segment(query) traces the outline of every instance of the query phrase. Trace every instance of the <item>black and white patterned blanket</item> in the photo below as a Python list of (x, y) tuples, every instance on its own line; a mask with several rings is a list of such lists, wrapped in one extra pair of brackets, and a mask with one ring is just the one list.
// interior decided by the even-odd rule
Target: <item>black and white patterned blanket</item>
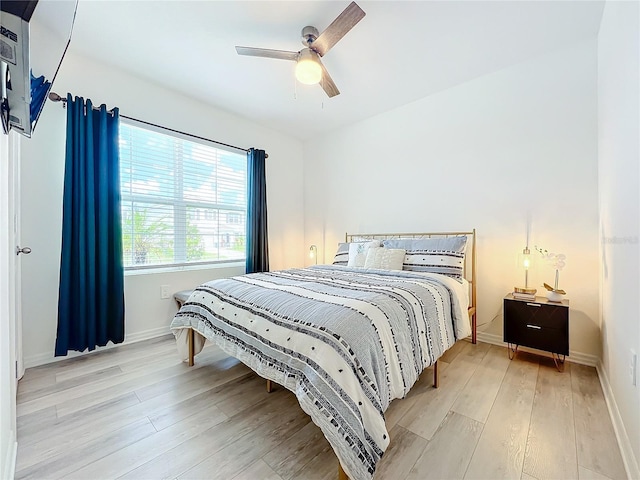
[(393, 399), (404, 397), (426, 367), (433, 364), (456, 340), (470, 333), (464, 286), (452, 279), (441, 275), (398, 271), (367, 270), (336, 266), (317, 266), (308, 268), (254, 274), (212, 281), (198, 287), (174, 318), (170, 328), (176, 333), (186, 327), (191, 327), (264, 377), (272, 380), (295, 393), (303, 409), (321, 429), (336, 453), (346, 473), (354, 480), (372, 479), (377, 463), (390, 442), (383, 414)]

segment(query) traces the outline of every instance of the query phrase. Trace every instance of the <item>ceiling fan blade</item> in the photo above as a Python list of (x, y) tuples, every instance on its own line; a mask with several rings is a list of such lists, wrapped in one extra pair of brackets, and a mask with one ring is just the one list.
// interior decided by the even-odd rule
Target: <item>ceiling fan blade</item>
[(322, 68), (322, 77), (320, 83), (320, 85), (328, 96), (330, 98), (340, 94), (340, 92), (323, 64), (319, 62)]
[(287, 60), (298, 61), (299, 52), (295, 52), (279, 50), (249, 47), (235, 46), (236, 50), (239, 55), (243, 55), (261, 57), (280, 59)]
[(314, 50), (322, 57), (367, 14), (354, 2), (352, 2), (318, 37), (310, 46)]

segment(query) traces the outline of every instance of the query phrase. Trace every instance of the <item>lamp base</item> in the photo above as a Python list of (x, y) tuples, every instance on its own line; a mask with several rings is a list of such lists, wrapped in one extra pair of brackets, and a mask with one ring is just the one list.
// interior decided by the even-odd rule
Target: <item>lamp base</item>
[(514, 293), (521, 293), (533, 295), (537, 292), (537, 288), (525, 287), (514, 287)]

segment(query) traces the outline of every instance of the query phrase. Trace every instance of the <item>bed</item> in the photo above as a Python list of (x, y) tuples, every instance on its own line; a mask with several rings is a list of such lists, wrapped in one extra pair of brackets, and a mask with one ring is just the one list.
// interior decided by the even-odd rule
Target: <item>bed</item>
[[(393, 399), (403, 398), (427, 367), (434, 366), (434, 386), (437, 387), (437, 361), (457, 340), (471, 336), (474, 344), (476, 339), (475, 229), (468, 232), (405, 234), (347, 234), (332, 264), (239, 276), (205, 283), (196, 288), (179, 310), (171, 324), (179, 349), (191, 365), (207, 339), (244, 363), (270, 383), (274, 382), (292, 391), (303, 409), (320, 428), (333, 448), (339, 460), (339, 475), (358, 480), (370, 479), (390, 440), (385, 424), (384, 413)], [(399, 260), (402, 270), (383, 269), (373, 257), (386, 258), (392, 255), (396, 269)]]

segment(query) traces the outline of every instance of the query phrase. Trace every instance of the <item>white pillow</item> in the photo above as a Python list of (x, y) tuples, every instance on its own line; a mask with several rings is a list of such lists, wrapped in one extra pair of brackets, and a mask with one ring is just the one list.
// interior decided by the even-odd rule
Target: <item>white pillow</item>
[(347, 265), (349, 267), (364, 267), (366, 259), (368, 249), (372, 247), (380, 247), (380, 241), (376, 241), (362, 242), (351, 242), (349, 245), (349, 257)]
[(364, 268), (368, 268), (390, 270), (403, 270), (403, 263), (405, 256), (406, 250), (402, 249), (391, 249), (380, 247), (370, 247), (367, 252)]

